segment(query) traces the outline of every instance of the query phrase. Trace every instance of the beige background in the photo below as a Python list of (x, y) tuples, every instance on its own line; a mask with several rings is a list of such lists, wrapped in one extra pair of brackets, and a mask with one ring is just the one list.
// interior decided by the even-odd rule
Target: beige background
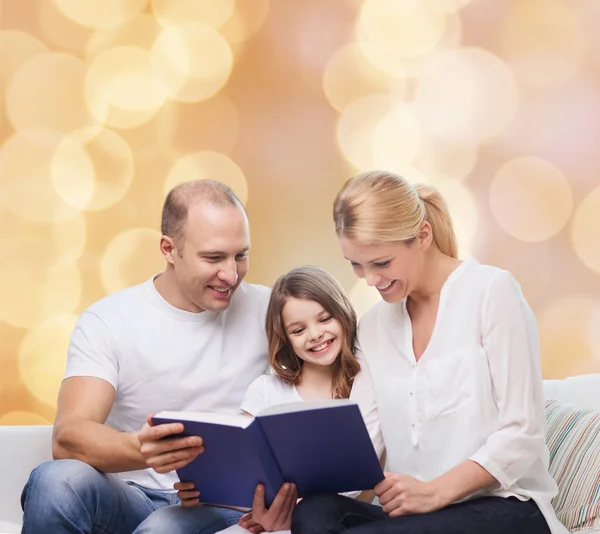
[(158, 247), (159, 215), (164, 192), (179, 181), (200, 177), (217, 178), (231, 185), (245, 201), (253, 229), (250, 281), (268, 285), (289, 268), (305, 263), (320, 264), (339, 277), (361, 313), (378, 297), (356, 280), (338, 249), (331, 223), (332, 198), (346, 179), (358, 171), (383, 167), (440, 186), (452, 209), (463, 254), (513, 271), (539, 321), (544, 376), (550, 378), (600, 371), (600, 149), (600, 2), (593, 0), (97, 0), (3, 0), (0, 13), (0, 424), (36, 424), (52, 421), (70, 332), (79, 313), (101, 296), (142, 281), (162, 268)]

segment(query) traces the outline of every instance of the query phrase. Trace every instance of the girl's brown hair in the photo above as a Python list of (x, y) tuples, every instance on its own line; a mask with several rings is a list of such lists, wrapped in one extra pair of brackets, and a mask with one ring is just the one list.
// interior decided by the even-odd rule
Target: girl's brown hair
[(356, 375), (360, 370), (360, 365), (354, 353), (356, 348), (357, 317), (351, 303), (340, 284), (331, 274), (320, 268), (312, 266), (303, 266), (292, 270), (279, 278), (273, 287), (266, 318), (266, 327), (270, 365), (278, 376), (290, 385), (298, 382), (302, 371), (303, 361), (294, 353), (285, 331), (282, 318), (282, 311), (288, 297), (314, 301), (318, 303), (339, 322), (342, 328), (342, 351), (334, 363), (333, 389), (335, 398), (348, 398)]
[(405, 179), (393, 173), (384, 171), (373, 171), (358, 175), (348, 180), (334, 201), (333, 217), (337, 234), (366, 243), (384, 243), (413, 240), (417, 235), (424, 220), (428, 221), (432, 229), (433, 241), (443, 254), (457, 258), (457, 244), (451, 218), (444, 200), (435, 188), (422, 184), (413, 185)]

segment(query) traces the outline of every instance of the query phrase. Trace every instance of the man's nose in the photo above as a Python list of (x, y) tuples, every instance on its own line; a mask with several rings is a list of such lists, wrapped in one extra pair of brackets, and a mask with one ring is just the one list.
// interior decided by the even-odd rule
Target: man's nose
[(238, 279), (237, 264), (234, 259), (234, 261), (228, 262), (222, 267), (218, 275), (221, 280), (231, 286), (235, 285)]

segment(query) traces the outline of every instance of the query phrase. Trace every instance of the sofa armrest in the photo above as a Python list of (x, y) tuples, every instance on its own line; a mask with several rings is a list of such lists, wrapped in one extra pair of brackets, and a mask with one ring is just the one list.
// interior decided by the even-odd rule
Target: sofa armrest
[(20, 500), (21, 492), (32, 470), (40, 464), (52, 458), (51, 446), (52, 426), (0, 426), (0, 441), (2, 445), (0, 449), (0, 523), (20, 525), (22, 518)]

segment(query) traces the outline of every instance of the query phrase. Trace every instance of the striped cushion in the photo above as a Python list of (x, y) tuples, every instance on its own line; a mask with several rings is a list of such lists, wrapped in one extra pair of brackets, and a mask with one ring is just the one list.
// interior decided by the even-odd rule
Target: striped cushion
[(587, 529), (600, 529), (600, 411), (578, 409), (571, 405), (552, 400), (546, 400), (546, 441), (550, 454), (550, 472), (558, 484), (559, 491), (552, 503), (560, 521), (572, 532)]

